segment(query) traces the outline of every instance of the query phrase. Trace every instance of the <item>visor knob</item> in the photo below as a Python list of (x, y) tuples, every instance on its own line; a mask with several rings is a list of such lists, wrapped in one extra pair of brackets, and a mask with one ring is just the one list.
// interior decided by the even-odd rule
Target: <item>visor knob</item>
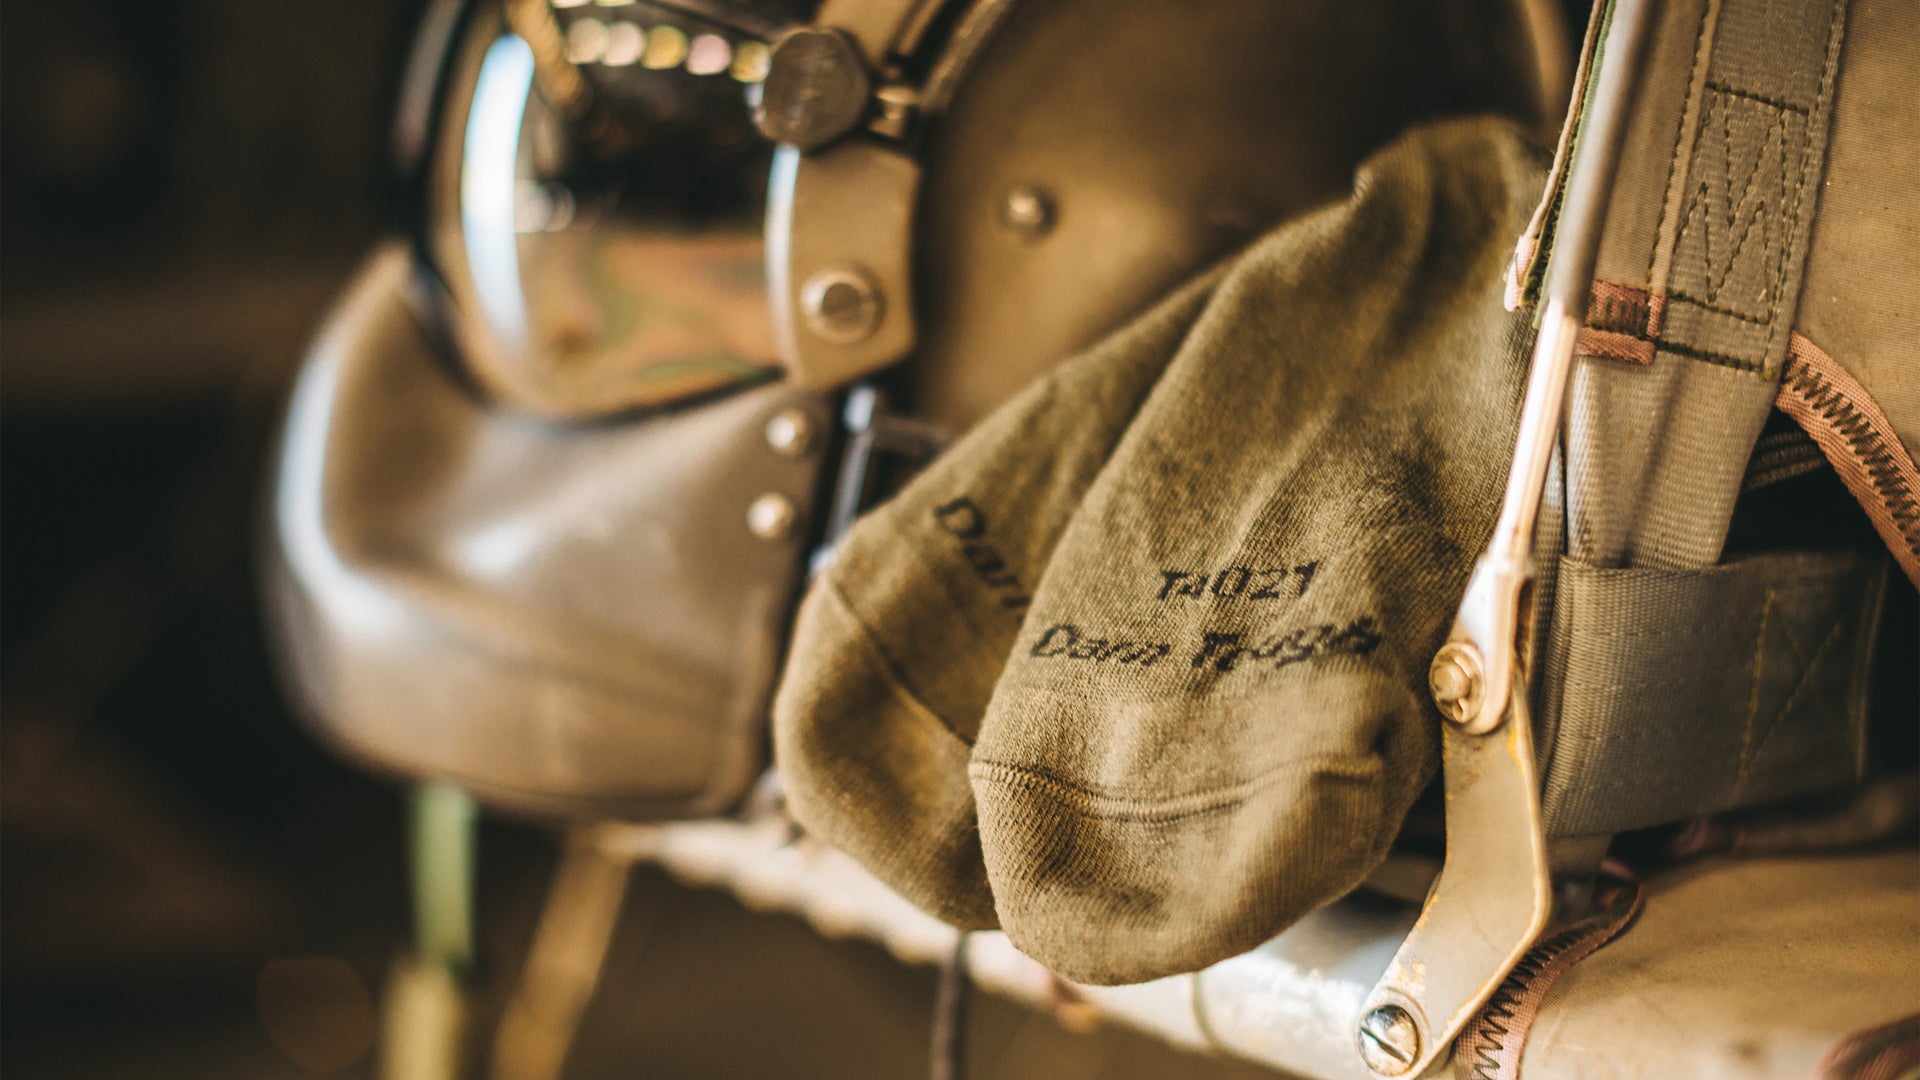
[(752, 534), (763, 541), (776, 542), (786, 540), (792, 536), (798, 521), (798, 511), (792, 500), (778, 493), (765, 493), (753, 500), (747, 511), (747, 524)]
[(800, 28), (773, 43), (754, 121), (761, 133), (773, 140), (788, 143), (805, 153), (826, 145), (855, 128), (865, 116), (871, 91), (871, 80), (854, 44), (841, 31), (824, 28)]
[(877, 285), (869, 275), (855, 268), (841, 267), (820, 271), (807, 280), (802, 287), (800, 297), (802, 312), (809, 329), (822, 340), (835, 345), (851, 345), (868, 337), (880, 326), (882, 297)]

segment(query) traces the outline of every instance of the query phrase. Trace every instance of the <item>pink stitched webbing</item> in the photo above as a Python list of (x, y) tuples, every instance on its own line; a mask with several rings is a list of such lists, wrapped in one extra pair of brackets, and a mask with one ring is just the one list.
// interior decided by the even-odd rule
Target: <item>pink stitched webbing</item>
[(1914, 1014), (1853, 1035), (1832, 1049), (1819, 1065), (1814, 1075), (1815, 1080), (1898, 1080), (1920, 1063), (1920, 1014)]
[(1881, 409), (1864, 388), (1838, 362), (1797, 331), (1791, 337), (1777, 407), (1800, 423), (1818, 445), (1844, 483), (1866, 511), (1871, 522), (1909, 579), (1920, 587), (1920, 473)]

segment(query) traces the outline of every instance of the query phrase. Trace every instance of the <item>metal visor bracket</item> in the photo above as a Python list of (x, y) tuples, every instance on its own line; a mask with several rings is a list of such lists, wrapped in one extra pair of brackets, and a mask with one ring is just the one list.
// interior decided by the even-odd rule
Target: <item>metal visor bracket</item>
[[(755, 119), (762, 133), (780, 144), (771, 166), (766, 223), (766, 272), (777, 353), (791, 380), (808, 388), (827, 390), (872, 374), (906, 357), (918, 344), (911, 255), (922, 174), (914, 133), (917, 118), (943, 112), (957, 82), (1010, 9), (1011, 0), (827, 0), (816, 14), (815, 25), (795, 29), (775, 42)], [(909, 76), (906, 60), (928, 50), (924, 75)], [(953, 22), (944, 37), (930, 31), (943, 18)]]
[(1433, 660), (1429, 684), (1445, 721), (1441, 738), (1447, 849), (1444, 865), (1417, 920), (1357, 1017), (1356, 1050), (1374, 1076), (1417, 1077), (1443, 1058), (1455, 1038), (1548, 925), (1553, 913), (1553, 881), (1543, 828), (1524, 653), (1533, 601), (1535, 523), (1561, 422), (1575, 343), (1584, 315), (1651, 4), (1644, 0), (1616, 0), (1607, 12), (1596, 76), (1578, 113), (1572, 160), (1560, 207), (1544, 306), (1532, 359), (1514, 457), (1493, 539), (1476, 564), (1447, 642)]
[(915, 345), (910, 260), (914, 206), (920, 181), (920, 165), (909, 155), (871, 139), (855, 137), (809, 155), (785, 144), (775, 152), (769, 188), (766, 259), (776, 345), (791, 379), (803, 386), (822, 389), (843, 385), (902, 359)]

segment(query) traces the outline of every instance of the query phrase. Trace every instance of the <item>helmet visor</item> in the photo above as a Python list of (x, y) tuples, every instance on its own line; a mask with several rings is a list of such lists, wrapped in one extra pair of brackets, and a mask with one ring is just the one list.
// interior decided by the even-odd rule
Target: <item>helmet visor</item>
[(771, 146), (752, 125), (749, 102), (767, 64), (766, 33), (655, 5), (507, 0), (477, 10), (449, 60), (427, 179), (423, 248), (443, 286), (446, 319), (467, 370), (486, 391), (506, 403), (556, 417), (583, 418), (668, 404), (765, 380), (778, 370), (765, 282), (762, 228)]

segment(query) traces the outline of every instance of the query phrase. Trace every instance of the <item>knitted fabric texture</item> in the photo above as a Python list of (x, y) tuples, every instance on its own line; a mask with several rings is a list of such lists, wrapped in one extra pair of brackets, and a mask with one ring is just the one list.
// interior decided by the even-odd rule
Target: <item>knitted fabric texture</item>
[(1207, 300), (1218, 273), (1198, 279), (1088, 353), (1060, 365), (957, 442), (900, 493), (853, 525), (804, 599), (773, 711), (776, 756), (792, 812), (809, 830), (848, 852), (915, 905), (965, 929), (989, 929), (997, 923), (983, 865), (966, 765), (989, 698), (1019, 632), (1033, 588), (1071, 514)]
[(1493, 523), (1514, 440), (1531, 329), (1502, 305), (1502, 269), (1542, 184), (1543, 164), (1511, 124), (1475, 119), (1414, 130), (1367, 162), (1349, 201), (1282, 227), (1234, 262), (1095, 479), (1049, 559), (975, 742), (970, 765), (985, 865), (1000, 924), (1019, 948), (1070, 978), (1100, 984), (1141, 981), (1201, 968), (1251, 948), (1355, 886), (1384, 855), (1409, 807), (1437, 770), (1438, 717), (1428, 700), (1425, 675)]

